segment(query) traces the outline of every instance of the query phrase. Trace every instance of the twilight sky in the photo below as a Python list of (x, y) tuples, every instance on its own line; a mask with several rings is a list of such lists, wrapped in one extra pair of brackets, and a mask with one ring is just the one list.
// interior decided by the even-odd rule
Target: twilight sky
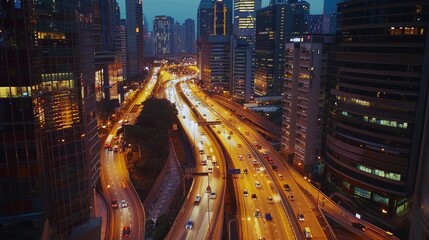
[[(164, 15), (173, 17), (173, 18), (182, 25), (187, 18), (193, 19), (196, 22), (197, 11), (200, 0), (143, 0), (143, 11), (149, 26), (148, 30), (152, 31), (153, 20), (156, 15)], [(310, 14), (321, 14), (323, 10), (323, 0), (305, 0), (310, 3)], [(125, 18), (125, 0), (117, 0), (120, 6), (121, 16), (123, 18)], [(262, 0), (262, 7), (268, 6), (270, 0)]]

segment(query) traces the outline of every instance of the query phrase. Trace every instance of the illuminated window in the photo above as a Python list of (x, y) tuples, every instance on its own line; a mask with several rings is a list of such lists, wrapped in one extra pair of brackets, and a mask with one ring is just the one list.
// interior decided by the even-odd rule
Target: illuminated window
[(398, 181), (400, 181), (401, 177), (401, 175), (396, 173), (386, 173), (386, 178)]
[(381, 203), (385, 205), (388, 205), (389, 203), (389, 198), (383, 197), (375, 193), (373, 193), (373, 200), (377, 202)]
[(369, 199), (371, 198), (371, 192), (367, 190), (361, 189), (363, 188), (355, 187), (355, 189), (354, 193), (359, 196)]

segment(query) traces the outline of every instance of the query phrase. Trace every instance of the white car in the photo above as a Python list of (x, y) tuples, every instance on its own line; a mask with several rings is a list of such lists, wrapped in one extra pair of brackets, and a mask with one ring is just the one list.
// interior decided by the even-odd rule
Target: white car
[(193, 220), (192, 219), (188, 219), (188, 220), (186, 224), (185, 229), (192, 229), (193, 227)]
[(128, 205), (125, 200), (122, 200), (121, 203), (121, 207), (124, 208), (128, 207)]
[(258, 187), (258, 189), (261, 188), (261, 185), (259, 181), (255, 181), (255, 185), (257, 189)]
[(216, 199), (216, 193), (212, 191), (210, 195), (210, 199)]
[(272, 196), (268, 196), (267, 199), (268, 203), (272, 204), (273, 202), (274, 204), (273, 197)]

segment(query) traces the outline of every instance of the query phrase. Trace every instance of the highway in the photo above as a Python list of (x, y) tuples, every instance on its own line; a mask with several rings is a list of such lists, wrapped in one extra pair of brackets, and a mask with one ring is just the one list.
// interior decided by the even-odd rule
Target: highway
[[(225, 165), (221, 160), (223, 157), (221, 150), (215, 143), (206, 127), (198, 126), (198, 122), (196, 117), (189, 106), (185, 104), (176, 91), (174, 84), (179, 82), (175, 79), (166, 84), (166, 92), (165, 96), (178, 107), (180, 121), (184, 128), (192, 144), (196, 162), (195, 166), (188, 175), (188, 177), (193, 177), (194, 181), (181, 210), (167, 236), (166, 239), (221, 239), (222, 233), (224, 198), (226, 186), (223, 177), (225, 174)], [(191, 218), (192, 222), (190, 229), (186, 229), (185, 227)], [(196, 203), (196, 195), (200, 196), (198, 203)], [(210, 186), (210, 192), (206, 191), (208, 186)], [(211, 196), (213, 191), (215, 195)]]
[[(139, 240), (144, 238), (145, 216), (143, 206), (135, 190), (129, 181), (128, 172), (126, 168), (124, 156), (122, 149), (115, 150), (114, 145), (122, 140), (116, 135), (117, 131), (127, 119), (131, 124), (138, 115), (137, 106), (147, 98), (151, 93), (157, 80), (157, 73), (160, 68), (155, 68), (152, 76), (142, 90), (138, 92), (133, 102), (129, 104), (128, 108), (124, 110), (123, 119), (113, 124), (106, 141), (101, 145), (106, 146), (110, 144), (111, 148), (105, 147), (101, 148), (101, 178), (104, 196), (107, 198), (106, 201), (111, 204), (110, 209), (108, 227), (106, 233), (107, 239), (134, 239)], [(129, 234), (125, 231), (125, 227), (129, 227)], [(122, 200), (127, 204), (122, 206)], [(115, 204), (112, 203), (116, 200)]]
[[(203, 102), (204, 97), (198, 97), (189, 89), (187, 84), (182, 84), (182, 87), (197, 111), (208, 121), (224, 120), (222, 124), (211, 129), (218, 135), (219, 142), (224, 145), (225, 149), (229, 152), (235, 168), (243, 170), (247, 168), (248, 174), (241, 173), (234, 181), (240, 216), (239, 226), (240, 232), (240, 239), (297, 239), (295, 231), (288, 215), (284, 209), (284, 202), (281, 197), (270, 176), (261, 162), (257, 153), (253, 150), (252, 145), (245, 141), (239, 131), (241, 131), (246, 128), (246, 124), (234, 120), (232, 114), (219, 106), (219, 108), (215, 107), (208, 108)], [(223, 111), (222, 116), (212, 110), (219, 109), (218, 112)], [(267, 219), (265, 214), (270, 214), (273, 219)], [(273, 198), (272, 202), (267, 201), (269, 197)], [(245, 189), (249, 194), (244, 194)]]

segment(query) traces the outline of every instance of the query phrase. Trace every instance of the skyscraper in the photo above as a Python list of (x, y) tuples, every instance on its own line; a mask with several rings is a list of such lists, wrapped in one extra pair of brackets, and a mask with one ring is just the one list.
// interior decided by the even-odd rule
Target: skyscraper
[(324, 21), (324, 25), (328, 26), (327, 27), (326, 31), (324, 28), (324, 32), (331, 34), (335, 34), (336, 33), (337, 25), (337, 16), (336, 12), (337, 8), (337, 4), (343, 0), (325, 0), (324, 2), (323, 13), (324, 17), (325, 15)]
[(186, 53), (191, 54), (195, 54), (195, 48), (196, 44), (195, 39), (195, 21), (192, 19), (188, 19), (190, 18), (186, 19), (183, 25), (183, 49)]
[(87, 222), (90, 217), (90, 209), (93, 198), (93, 190), (99, 178), (99, 148), (97, 134), (97, 126), (95, 108), (94, 59), (94, 36), (92, 32), (91, 1), (74, 2), (58, 0), (50, 4), (37, 3), (30, 1), (1, 1), (1, 9), (9, 14), (3, 15), (0, 24), (0, 45), (2, 49), (0, 57), (1, 70), (0, 87), (0, 173), (0, 220), (2, 224), (1, 239), (17, 239), (16, 233), (23, 239), (39, 239), (43, 227), (48, 226), (45, 230), (53, 233), (52, 238), (67, 239), (69, 233), (74, 227)]
[(261, 96), (267, 95), (274, 96), (279, 96), (283, 90), (284, 51), (285, 37), (285, 28), (284, 28), (286, 12), (286, 4), (278, 4), (260, 9), (256, 15), (256, 33), (255, 56), (255, 81), (254, 79), (255, 94)]
[(231, 52), (234, 54), (231, 54), (231, 65), (232, 69), (231, 84), (231, 91), (230, 89), (231, 96), (235, 101), (244, 102), (249, 102), (253, 93), (253, 77), (253, 58), (254, 54), (253, 47), (246, 39), (239, 39), (235, 36), (231, 36)]
[(234, 30), (235, 34), (238, 38), (245, 39), (250, 43), (255, 43), (255, 28), (256, 10), (261, 9), (261, 1), (249, 0), (234, 0)]
[(140, 78), (144, 68), (143, 60), (143, 56), (144, 50), (143, 45), (144, 41), (143, 20), (143, 15), (142, 0), (136, 1), (125, 1), (126, 5), (127, 37), (127, 72), (129, 80), (136, 80)]
[(172, 39), (171, 38), (171, 30), (172, 26), (170, 21), (167, 16), (155, 16), (155, 18), (153, 24), (153, 30), (155, 46), (155, 55), (165, 55), (172, 54), (171, 43)]
[(229, 28), (228, 21), (228, 9), (224, 2), (221, 0), (217, 0), (213, 2), (214, 23), (214, 26), (213, 35), (228, 35), (230, 30)]
[(403, 1), (348, 0), (338, 4), (339, 31), (342, 34), (338, 36), (333, 71), (334, 82), (331, 89), (330, 102), (331, 108), (328, 129), (326, 159), (328, 167), (328, 180), (335, 182), (339, 190), (362, 209), (362, 214), (368, 213), (379, 216), (383, 220), (400, 219), (408, 213), (413, 201), (411, 197), (416, 185), (416, 174), (419, 163), (419, 156), (425, 146), (421, 145), (423, 129), (428, 95), (428, 83), (429, 55), (427, 27), (429, 2), (401, 0)]
[(308, 33), (308, 21), (310, 9), (310, 5), (308, 2), (304, 1), (296, 2), (298, 1), (289, 1), (289, 2), (286, 6), (285, 30), (285, 35), (299, 35)]
[(213, 35), (214, 27), (214, 22), (213, 1), (211, 0), (201, 0), (198, 8), (197, 17), (197, 40), (200, 41), (206, 39), (208, 39), (209, 36)]

